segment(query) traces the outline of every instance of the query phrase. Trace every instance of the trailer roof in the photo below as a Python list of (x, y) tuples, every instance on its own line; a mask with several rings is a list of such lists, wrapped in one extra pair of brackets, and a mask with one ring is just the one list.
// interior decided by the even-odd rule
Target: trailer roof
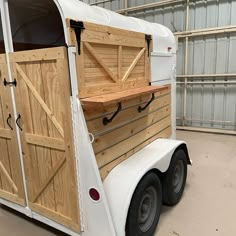
[[(17, 11), (18, 18), (24, 23), (24, 16), (25, 18), (24, 10), (21, 8), (26, 8), (28, 12), (32, 12), (33, 15), (37, 12), (42, 15), (45, 12), (49, 11), (50, 16), (50, 9), (53, 9), (55, 3), (61, 15), (65, 30), (66, 35), (66, 22), (65, 24), (67, 18), (80, 21), (85, 21), (93, 23), (115, 27), (122, 29), (134, 31), (152, 35), (153, 37), (153, 52), (168, 52), (168, 48), (172, 48), (172, 52), (176, 53), (176, 45), (174, 36), (170, 30), (164, 26), (156, 23), (151, 23), (137, 18), (124, 16), (109, 10), (95, 6), (91, 6), (78, 0), (42, 0), (38, 1), (26, 0), (11, 0), (14, 6), (21, 9), (21, 12)], [(18, 23), (16, 22), (12, 22), (13, 25)], [(38, 37), (37, 34), (33, 36)], [(46, 20), (45, 18), (40, 20)], [(5, 0), (0, 0), (2, 2)], [(64, 36), (67, 38), (67, 35)], [(51, 18), (53, 17), (51, 14)]]
[(176, 51), (176, 45), (174, 36), (170, 30), (164, 26), (156, 23), (151, 23), (137, 18), (124, 16), (109, 10), (95, 6), (90, 6), (78, 0), (54, 0), (54, 1), (60, 9), (62, 14), (65, 19), (67, 18), (99, 24), (115, 27), (123, 29), (135, 31), (147, 34), (151, 34), (153, 37), (153, 52), (167, 52), (169, 47), (173, 48), (172, 49), (172, 53)]

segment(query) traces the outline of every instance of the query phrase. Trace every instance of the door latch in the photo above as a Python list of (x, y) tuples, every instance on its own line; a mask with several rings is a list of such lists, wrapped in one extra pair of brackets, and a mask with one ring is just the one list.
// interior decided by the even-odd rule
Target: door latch
[(16, 120), (16, 123), (19, 129), (22, 131), (24, 129), (21, 128), (19, 123), (21, 118), (21, 115), (19, 114)]
[(13, 128), (10, 123), (11, 121), (11, 119), (12, 117), (10, 113), (7, 119), (7, 124), (12, 131), (13, 129)]

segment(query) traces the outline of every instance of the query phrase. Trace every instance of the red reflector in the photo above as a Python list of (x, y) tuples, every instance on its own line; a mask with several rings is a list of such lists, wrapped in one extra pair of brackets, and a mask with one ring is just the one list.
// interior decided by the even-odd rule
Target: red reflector
[(89, 194), (92, 200), (97, 201), (100, 199), (100, 195), (98, 191), (96, 189), (92, 188), (89, 190)]

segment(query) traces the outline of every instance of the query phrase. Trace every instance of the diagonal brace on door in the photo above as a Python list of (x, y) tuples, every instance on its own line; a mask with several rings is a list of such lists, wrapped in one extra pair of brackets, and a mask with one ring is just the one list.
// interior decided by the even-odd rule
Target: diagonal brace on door
[(56, 128), (63, 138), (64, 138), (64, 132), (61, 126), (56, 119), (54, 115), (51, 111), (47, 105), (43, 100), (40, 95), (35, 88), (31, 82), (28, 77), (24, 72), (20, 66), (16, 63), (16, 68), (22, 78), (36, 99), (42, 107), (44, 111), (45, 111), (49, 118), (52, 122)]
[(33, 199), (30, 199), (32, 203), (36, 202), (37, 200), (49, 184), (53, 179), (54, 177), (62, 167), (66, 161), (66, 157), (65, 157), (60, 161), (58, 162), (49, 175), (43, 183), (39, 188), (38, 192), (31, 198)]
[(112, 72), (103, 61), (97, 54), (93, 47), (87, 42), (84, 42), (84, 44), (86, 48), (89, 52), (96, 60), (105, 71), (112, 79), (114, 82), (118, 82), (117, 81), (114, 74)]
[(18, 189), (13, 181), (7, 171), (3, 165), (1, 161), (0, 162), (0, 169), (3, 173), (9, 183), (16, 193), (17, 191), (18, 193)]
[(122, 81), (126, 81), (128, 78), (130, 74), (131, 74), (139, 60), (140, 60), (146, 49), (147, 48), (143, 48), (138, 54), (128, 69), (123, 78)]

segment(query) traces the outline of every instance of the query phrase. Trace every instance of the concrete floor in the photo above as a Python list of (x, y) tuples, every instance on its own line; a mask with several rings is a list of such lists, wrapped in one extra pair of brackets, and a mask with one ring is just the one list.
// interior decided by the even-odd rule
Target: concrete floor
[[(178, 139), (185, 140), (188, 144), (190, 155), (193, 162), (193, 166), (189, 168), (188, 177), (185, 191), (181, 202), (173, 208), (163, 207), (159, 224), (155, 236), (236, 236), (236, 137), (219, 135), (179, 131), (177, 133)], [(65, 235), (61, 233), (27, 218), (19, 214), (4, 207), (0, 207), (0, 236), (46, 236)], [(103, 236), (99, 234), (95, 236)]]
[(193, 161), (193, 166), (188, 169), (188, 177), (185, 190), (183, 197), (178, 205), (172, 208), (164, 207), (161, 216), (158, 228), (155, 235), (156, 236), (236, 236), (236, 136), (229, 136), (201, 133), (179, 131), (176, 138), (187, 141), (190, 156)]

